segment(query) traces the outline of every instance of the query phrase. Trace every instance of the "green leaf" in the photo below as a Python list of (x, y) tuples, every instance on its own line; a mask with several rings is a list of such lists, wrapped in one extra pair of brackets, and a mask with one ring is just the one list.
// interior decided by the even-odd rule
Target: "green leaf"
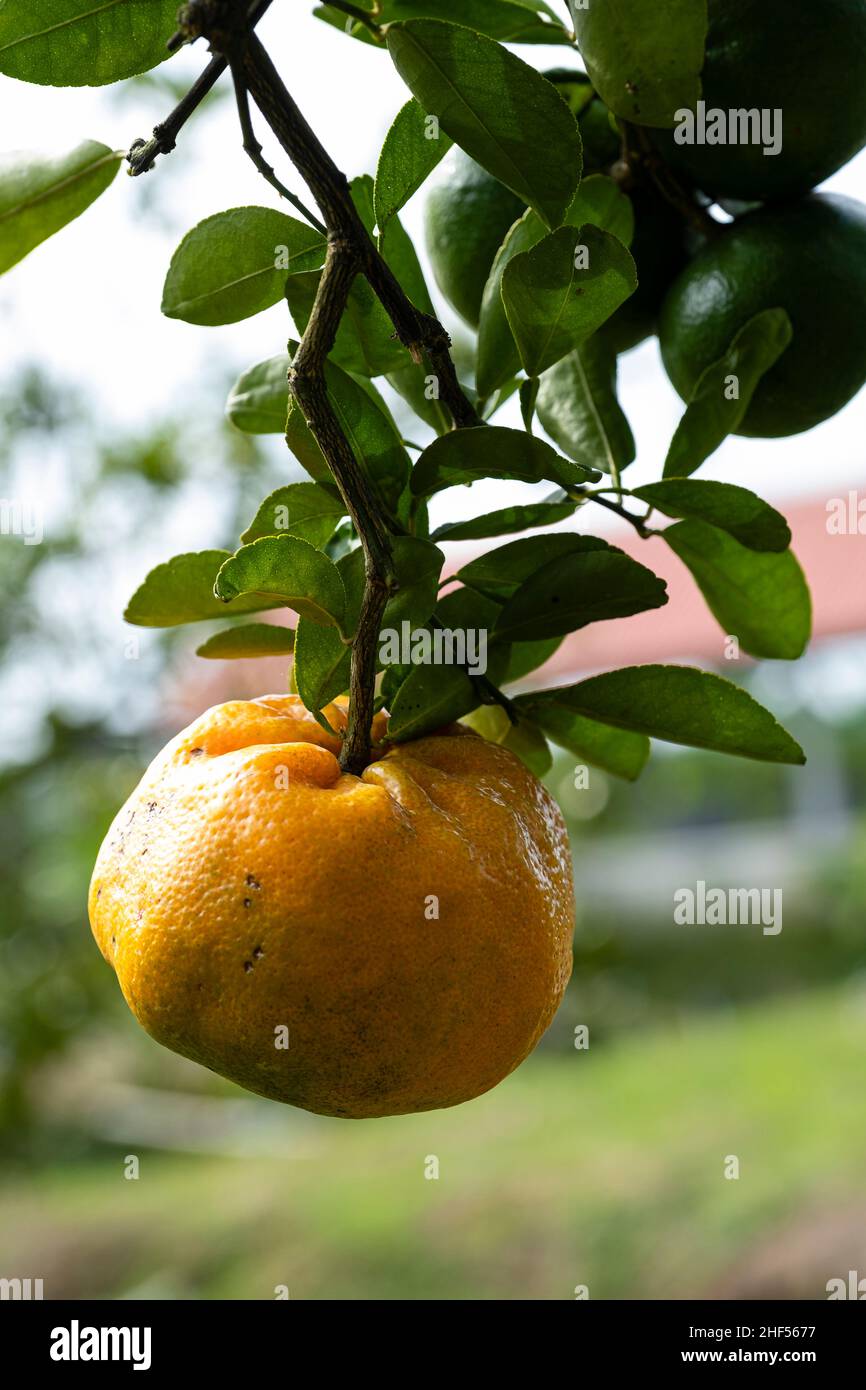
[[(325, 366), (325, 379), (330, 401), (360, 467), (374, 485), (384, 506), (393, 513), (409, 479), (410, 460), (384, 402), (371, 384), (364, 388), (335, 363), (328, 361)], [(327, 481), (331, 479), (330, 469), (296, 402), (291, 400), (285, 436), (290, 449), (314, 479)]]
[(0, 73), (39, 85), (63, 86), (104, 85), (146, 71), (169, 57), (167, 43), (177, 28), (178, 0), (64, 0), (8, 0), (0, 6)]
[[(419, 259), (413, 243), (403, 227), (399, 217), (393, 214), (379, 240), (381, 253), (395, 275), (402, 288), (415, 306), (423, 312), (433, 316), (434, 308)], [(403, 365), (412, 360), (407, 351), (403, 349)], [(393, 337), (393, 326), (390, 331)]]
[(552, 756), (545, 737), (540, 728), (528, 718), (521, 719), (514, 726), (505, 710), (499, 705), (479, 707), (465, 718), (464, 722), (487, 741), (505, 747), (519, 758), (540, 778), (545, 776), (552, 766)]
[(301, 617), (297, 627), (293, 670), (296, 690), (306, 708), (315, 715), (348, 689), (350, 679), (351, 649), (335, 629), (322, 626)]
[(520, 539), (483, 554), (460, 569), (454, 577), (461, 582), (499, 604), (505, 604), (529, 577), (556, 558), (594, 551), (609, 551), (613, 548), (601, 538), (569, 532)]
[(243, 546), (221, 566), (214, 587), (217, 597), (227, 602), (243, 594), (272, 595), (304, 617), (324, 626), (342, 627), (346, 609), (346, 594), (338, 568), (329, 557), (305, 541), (291, 536), (268, 536)]
[(375, 185), (374, 204), (376, 221), (381, 235), (389, 221), (409, 200), (433, 171), (452, 145), (450, 137), (445, 134), (414, 99), (410, 99), (399, 112), (387, 135), (379, 157)]
[(414, 665), (407, 678), (400, 686), (392, 703), (388, 731), (389, 739), (399, 742), (415, 739), (453, 722), (477, 707), (479, 698), (476, 688), (466, 673), (458, 667), (439, 665)]
[(482, 477), (512, 479), (532, 483), (548, 480), (565, 487), (575, 487), (600, 476), (577, 464), (563, 458), (548, 444), (522, 431), (493, 426), (480, 426), (451, 432), (436, 440), (421, 454), (412, 472), (411, 487), (415, 496), (429, 496), (452, 486), (468, 484)]
[[(130, 600), (124, 615), (127, 622), (137, 625), (162, 628), (226, 616), (226, 605), (214, 595), (214, 585), (220, 568), (230, 557), (230, 553), (219, 549), (179, 555), (152, 570)], [(257, 595), (249, 594), (234, 600), (227, 610), (230, 614), (262, 611), (280, 606), (279, 601)]]
[(701, 93), (700, 73), (703, 68), (707, 28), (707, 0), (667, 0), (661, 5), (648, 0), (615, 0), (581, 6), (569, 0), (578, 46), (594, 87), (606, 105), (621, 118), (644, 126), (673, 127), (677, 110), (695, 105)]
[(541, 641), (519, 642), (510, 645), (508, 665), (502, 679), (502, 684), (510, 684), (521, 680), (527, 675), (545, 664), (556, 652), (562, 644), (562, 637), (557, 637)]
[(582, 144), (576, 119), (553, 85), (535, 70), (495, 42), (464, 27), (429, 19), (410, 21), (387, 29), (388, 49), (399, 73), (425, 112), (438, 116), (442, 129), (474, 159), (538, 213), (550, 228), (560, 225), (579, 185), (582, 166)]
[(577, 713), (570, 705), (570, 688), (563, 688), (529, 693), (515, 698), (515, 707), (537, 723), (552, 741), (577, 757), (612, 774), (632, 781), (637, 779), (647, 762), (650, 751), (649, 739), (644, 735), (617, 729)]
[(233, 627), (212, 636), (195, 652), (198, 656), (211, 659), (241, 659), (290, 654), (294, 650), (295, 632), (287, 627), (262, 623)]
[[(441, 551), (429, 542), (412, 537), (396, 537), (393, 542), (393, 560), (398, 589), (386, 606), (381, 625), (382, 633), (407, 621), (412, 627), (425, 625), (436, 607), (440, 574), (444, 558)], [(307, 708), (316, 713), (349, 687), (351, 651), (337, 631), (308, 624), (303, 618), (299, 621), (295, 658), (296, 681), (299, 695)], [(362, 550), (356, 548), (337, 563), (347, 598), (344, 631), (352, 637), (357, 627), (364, 582), (364, 559)]]
[(112, 182), (123, 158), (123, 154), (95, 141), (84, 141), (67, 154), (53, 157), (24, 152), (0, 155), (0, 274), (12, 267), (37, 246), (80, 215)]
[(806, 761), (802, 749), (772, 715), (742, 689), (717, 675), (690, 667), (649, 665), (620, 669), (553, 692), (559, 698), (566, 699), (569, 708), (585, 717), (666, 741), (757, 760), (800, 765)]
[(226, 406), (226, 415), (233, 425), (244, 432), (256, 434), (285, 433), (289, 398), (287, 375), (290, 364), (289, 355), (282, 353), (258, 363), (243, 372), (232, 387)]
[[(440, 577), (444, 560), (443, 552), (431, 541), (410, 536), (392, 538), (392, 556), (397, 588), (385, 606), (381, 629), (396, 628), (404, 621), (419, 627), (427, 623), (437, 605)], [(350, 636), (354, 633), (359, 615), (364, 583), (364, 553), (358, 547), (338, 563), (348, 597), (346, 630)]]
[(560, 492), (547, 501), (522, 505), (513, 505), (492, 513), (462, 521), (447, 523), (436, 529), (431, 538), (436, 541), (455, 541), (472, 540), (522, 532), (538, 527), (552, 525), (571, 516), (579, 505)]
[(263, 537), (283, 534), (297, 536), (320, 549), (324, 548), (346, 512), (342, 502), (316, 483), (298, 483), (283, 486), (275, 491), (263, 502), (250, 525), (240, 538), (246, 545)]
[(756, 551), (783, 552), (791, 545), (791, 533), (787, 522), (781, 514), (748, 489), (729, 484), (702, 480), (673, 478), (634, 489), (631, 495), (648, 503), (668, 517), (702, 520), (729, 533), (742, 545)]
[(667, 603), (666, 584), (648, 569), (620, 551), (612, 549), (565, 555), (551, 560), (527, 579), (507, 602), (501, 613), (495, 629), (495, 636), (504, 641), (535, 640), (564, 635), (598, 621), (627, 617), (636, 613), (663, 606)]
[[(480, 398), (487, 399), (500, 386), (520, 370), (520, 358), (506, 314), (501, 292), (502, 280), (507, 265), (519, 255), (535, 247), (546, 235), (546, 227), (532, 208), (528, 210), (510, 229), (492, 267), (483, 295), (478, 336), (477, 383)], [(625, 245), (630, 244), (634, 229), (634, 211), (630, 200), (609, 177), (592, 175), (583, 180), (566, 215), (566, 224), (575, 227), (590, 224), (614, 235)]]
[(326, 246), (324, 238), (315, 229), (280, 212), (262, 207), (243, 207), (210, 216), (188, 232), (174, 253), (164, 286), (162, 311), (166, 316), (201, 325), (222, 325), (245, 319), (277, 303), (284, 295), (288, 276), (309, 271), (323, 263)]
[[(570, 37), (561, 24), (559, 18), (544, 0), (382, 0), (376, 16), (377, 22), (384, 25), (408, 19), (427, 18), (453, 21), (501, 42), (557, 44), (570, 43)], [(375, 43), (375, 39), (367, 27), (346, 17), (346, 13), (324, 3), (315, 10), (315, 14), (355, 38), (368, 43)], [(369, 3), (360, 7), (370, 9)]]
[(747, 549), (722, 530), (698, 520), (686, 520), (666, 529), (662, 536), (692, 573), (710, 609), (725, 632), (738, 638), (742, 649), (755, 657), (794, 660), (802, 656), (811, 635), (811, 598), (803, 573), (792, 552), (770, 553)]
[[(399, 741), (419, 737), (459, 718), (476, 707), (481, 702), (477, 687), (461, 667), (443, 664), (412, 665), (390, 703), (389, 737)], [(437, 605), (435, 619), (440, 628), (453, 632), (470, 630), (488, 632), (493, 628), (499, 606), (479, 594), (467, 589), (461, 589), (444, 596)], [(487, 655), (487, 677), (495, 684), (501, 680), (507, 667), (509, 650), (504, 644), (490, 644)]]
[(395, 372), (387, 374), (387, 382), (406, 402), (418, 417), (439, 435), (451, 431), (452, 423), (450, 415), (437, 395), (431, 397), (428, 393), (431, 383), (428, 367), (424, 364), (410, 363)]
[(532, 249), (517, 256), (506, 266), (502, 279), (502, 298), (524, 369), (529, 376), (541, 375), (594, 333), (634, 291), (638, 282), (632, 254), (614, 236), (590, 225), (578, 229), (563, 226)]
[(705, 369), (698, 382), (692, 399), (678, 425), (665, 462), (664, 477), (685, 477), (695, 472), (731, 433), (735, 433), (742, 423), (759, 382), (791, 344), (793, 333), (790, 319), (784, 309), (768, 309), (752, 318), (736, 335), (723, 357)]
[(545, 431), (565, 453), (574, 459), (610, 473), (620, 472), (635, 459), (635, 440), (617, 396), (617, 356), (598, 337), (592, 337), (580, 347), (575, 349), (541, 376), (537, 405), (538, 417)]

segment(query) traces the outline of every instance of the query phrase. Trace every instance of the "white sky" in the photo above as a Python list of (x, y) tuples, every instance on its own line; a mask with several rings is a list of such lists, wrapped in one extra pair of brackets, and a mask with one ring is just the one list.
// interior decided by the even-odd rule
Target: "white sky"
[[(183, 400), (192, 381), (211, 372), (215, 361), (236, 370), (282, 349), (287, 333), (283, 305), (241, 324), (213, 330), (164, 319), (159, 312), (163, 276), (180, 235), (202, 217), (228, 207), (251, 203), (277, 205), (278, 200), (241, 152), (232, 102), (226, 101), (207, 119), (186, 128), (177, 151), (136, 184), (121, 172), (112, 188), (79, 221), (42, 246), (0, 282), (0, 370), (9, 373), (15, 362), (36, 359), (98, 391), (103, 410), (120, 425), (146, 421), (160, 407)], [(303, 110), (347, 174), (373, 172), (384, 132), (408, 95), (386, 53), (350, 40), (313, 17), (311, 0), (287, 0), (274, 5), (259, 30)], [(862, 478), (862, 440), (866, 432), (866, 392), (842, 413), (812, 433), (782, 441), (729, 440), (701, 474), (747, 485), (774, 499), (858, 485)], [(160, 97), (143, 92), (119, 102), (100, 89), (47, 89), (0, 78), (0, 126), (3, 148), (67, 148), (86, 136), (123, 149), (166, 114)], [(623, 359), (620, 392), (638, 441), (638, 461), (628, 476), (635, 483), (656, 477), (682, 406), (667, 382), (653, 341)], [(142, 182), (170, 178), (174, 226), (164, 228), (141, 218)], [(830, 182), (831, 189), (866, 199), (866, 156), (861, 155)], [(474, 487), (460, 514), (482, 511), (521, 493), (494, 483)], [(542, 68), (563, 62), (563, 50), (521, 47), (520, 56)], [(200, 45), (171, 62), (194, 76), (207, 59)], [(421, 244), (423, 190), (406, 211), (404, 220)], [(265, 146), (283, 174), (289, 174), (271, 140)], [(448, 309), (442, 309), (446, 324), (455, 325)], [(514, 413), (502, 422), (518, 423)]]

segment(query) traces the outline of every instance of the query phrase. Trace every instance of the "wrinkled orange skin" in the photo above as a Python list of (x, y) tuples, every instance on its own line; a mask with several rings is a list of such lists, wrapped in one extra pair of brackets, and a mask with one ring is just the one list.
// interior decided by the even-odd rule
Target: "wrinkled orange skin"
[[(456, 1105), (495, 1086), (527, 1057), (553, 1018), (570, 975), (574, 912), (571, 861), (563, 819), (545, 788), (514, 755), (458, 726), (385, 752), (358, 777), (340, 772), (338, 739), (324, 732), (293, 695), (214, 706), (165, 747), (115, 820), (99, 853), (89, 894), (93, 933), (138, 1021), (157, 1041), (253, 1091), (325, 1115), (352, 1117), (392, 1115)], [(331, 705), (325, 714), (335, 729), (346, 724), (342, 705)], [(289, 1028), (289, 1049), (274, 1046), (282, 1026)], [(380, 715), (373, 736), (381, 741), (387, 724)]]

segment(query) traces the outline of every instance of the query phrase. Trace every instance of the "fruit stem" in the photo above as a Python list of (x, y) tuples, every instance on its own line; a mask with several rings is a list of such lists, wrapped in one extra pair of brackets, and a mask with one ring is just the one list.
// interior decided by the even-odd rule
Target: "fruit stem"
[(612, 175), (622, 186), (632, 179), (637, 172), (645, 173), (649, 178), (663, 199), (674, 208), (688, 225), (707, 238), (717, 238), (724, 230), (723, 225), (716, 221), (708, 210), (698, 202), (692, 191), (686, 188), (653, 145), (646, 128), (622, 121), (623, 148), (621, 161), (613, 168)]

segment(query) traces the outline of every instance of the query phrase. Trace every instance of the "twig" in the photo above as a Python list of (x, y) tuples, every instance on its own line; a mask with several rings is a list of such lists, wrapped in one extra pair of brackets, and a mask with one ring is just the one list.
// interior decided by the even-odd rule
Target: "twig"
[(645, 520), (637, 517), (620, 504), (605, 497), (598, 492), (577, 488), (565, 489), (572, 500), (591, 501), (614, 513), (631, 524), (642, 539), (647, 539), (657, 533), (646, 527)]
[(675, 209), (687, 224), (705, 236), (714, 238), (724, 231), (724, 227), (714, 219), (707, 209), (698, 203), (691, 191), (682, 184), (677, 176), (653, 145), (646, 128), (623, 122), (623, 146), (624, 158), (621, 163), (627, 174), (617, 176), (619, 182), (634, 173), (636, 167), (645, 172), (663, 199)]
[(361, 23), (367, 27), (378, 41), (381, 41), (381, 28), (376, 22), (375, 18), (370, 12), (364, 11), (347, 0), (323, 0), (330, 8), (338, 10), (356, 21)]
[(328, 230), (304, 204), (298, 197), (282, 184), (275, 171), (263, 157), (262, 147), (255, 134), (250, 111), (247, 89), (242, 75), (234, 63), (231, 68), (235, 92), (244, 150), (258, 171), (280, 196), (288, 200), (305, 218), (308, 222), (325, 236)]
[(325, 377), (325, 362), (333, 345), (357, 269), (352, 247), (332, 236), (313, 311), (289, 372), (289, 386), (331, 470), (363, 548), (365, 560), (365, 586), (357, 630), (353, 640), (348, 725), (341, 755), (342, 769), (360, 775), (369, 760), (371, 724), (374, 710), (377, 644), (384, 609), (395, 582), (390, 537), (382, 519), (371, 486), (358, 464), (329, 399)]
[[(133, 142), (127, 155), (128, 173), (135, 177), (152, 169), (158, 156), (170, 153), (175, 147), (178, 134), (228, 67), (228, 59), (221, 54), (215, 54), (194, 84), (165, 120), (154, 127), (152, 138), (146, 142), (142, 137)], [(271, 5), (272, 0), (258, 0), (249, 10), (248, 22), (252, 29), (256, 26)], [(182, 43), (172, 40), (169, 49), (180, 47)]]
[(414, 362), (421, 363), (426, 355), (433, 374), (438, 379), (440, 399), (446, 405), (457, 428), (483, 424), (461, 387), (450, 355), (451, 339), (437, 319), (418, 310), (410, 301), (369, 235), (352, 200), (348, 180), (335, 164), (300, 111), (256, 36), (249, 35), (243, 58), (244, 77), (251, 96), (317, 201), (327, 228), (353, 247), (360, 273), (365, 276), (392, 321), (399, 341), (407, 348)]

